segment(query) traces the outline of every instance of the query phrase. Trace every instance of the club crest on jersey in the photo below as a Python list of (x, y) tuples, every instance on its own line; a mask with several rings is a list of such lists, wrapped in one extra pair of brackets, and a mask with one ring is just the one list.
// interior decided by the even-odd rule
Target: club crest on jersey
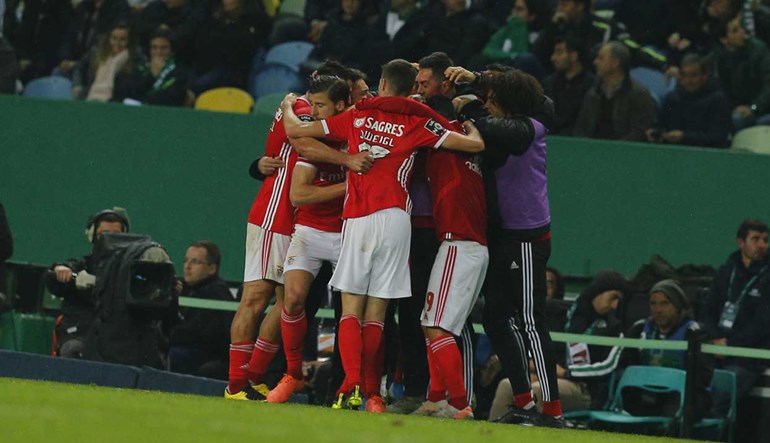
[(425, 124), (425, 128), (432, 133), (437, 136), (440, 136), (446, 131), (441, 124), (436, 121), (432, 119), (431, 119)]
[(389, 150), (380, 146), (375, 145), (371, 145), (367, 143), (360, 143), (359, 146), (359, 152), (369, 151), (371, 155), (374, 159), (378, 159), (387, 156), (390, 152)]
[(365, 123), (365, 118), (356, 118), (354, 121), (354, 126), (357, 128), (363, 127)]

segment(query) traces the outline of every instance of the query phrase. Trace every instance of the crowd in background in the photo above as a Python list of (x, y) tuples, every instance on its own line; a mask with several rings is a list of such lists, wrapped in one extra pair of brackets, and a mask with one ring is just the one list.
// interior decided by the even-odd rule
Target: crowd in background
[[(766, 123), (764, 116), (770, 112), (770, 26), (770, 8), (764, 0), (702, 0), (641, 2), (630, 0), (429, 0), (306, 0), (302, 17), (282, 12), (281, 5), (257, 0), (1, 0), (3, 39), (0, 51), (0, 89), (12, 94), (31, 80), (54, 74), (72, 79), (76, 98), (85, 100), (189, 106), (203, 91), (222, 86), (246, 89), (251, 74), (269, 48), (286, 41), (309, 41), (315, 45), (306, 62), (309, 69), (324, 59), (333, 59), (367, 73), (375, 85), (381, 64), (396, 57), (412, 61), (437, 51), (444, 52), (458, 65), (479, 71), (492, 62), (515, 66), (539, 78), (558, 108), (555, 134), (716, 147), (728, 147), (730, 134), (747, 126)], [(663, 74), (670, 85), (656, 91), (630, 71), (641, 67)], [(599, 48), (610, 42), (604, 53)]]

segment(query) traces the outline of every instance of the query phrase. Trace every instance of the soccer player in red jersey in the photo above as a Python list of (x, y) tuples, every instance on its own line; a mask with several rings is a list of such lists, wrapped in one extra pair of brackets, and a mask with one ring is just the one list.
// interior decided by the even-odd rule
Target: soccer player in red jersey
[[(483, 284), (489, 260), (486, 234), (487, 212), (484, 184), (478, 155), (468, 155), (442, 150), (428, 152), (426, 169), (433, 205), (433, 216), (436, 234), (441, 244), (431, 272), (421, 322), (425, 332), (430, 376), (430, 387), (427, 400), (414, 414), (459, 419), (473, 419), (473, 413), (468, 401), (463, 371), (462, 357), (454, 336), (460, 334), (477, 299)], [(448, 97), (437, 95), (427, 99), (426, 104), (445, 117), (455, 119), (452, 103)], [(459, 126), (459, 122), (451, 121), (453, 125)]]
[[(274, 172), (266, 177), (252, 206), (248, 219), (243, 294), (231, 327), (229, 383), (225, 391), (225, 398), (235, 400), (265, 400), (269, 390), (263, 382), (265, 371), (277, 351), (280, 331), (280, 318), (283, 302), (283, 268), (290, 239), (294, 226), (294, 208), (290, 201), (289, 187), (298, 155), (288, 140), (282, 123), (283, 113), (278, 109), (267, 137), (265, 155), (259, 162), (261, 173)], [(355, 171), (366, 171), (371, 162), (365, 155), (351, 156), (318, 144), (306, 148), (302, 154), (315, 160), (346, 165)], [(312, 121), (312, 111), (310, 103), (304, 98), (298, 98), (291, 113), (302, 121)], [(277, 298), (276, 305), (263, 320), (256, 343), (253, 342), (259, 317), (263, 314), (274, 294)]]
[[(303, 341), (307, 331), (308, 320), (305, 314), (305, 305), (310, 288), (324, 261), (330, 262), (334, 268), (338, 259), (341, 240), (343, 197), (345, 192), (345, 168), (338, 165), (310, 161), (300, 157), (296, 165), (292, 179), (290, 193), (292, 204), (297, 207), (295, 225), (284, 266), (285, 294), (281, 323), (281, 334), (287, 362), (287, 373), (267, 397), (267, 402), (280, 403), (287, 402), (293, 393), (301, 391), (304, 387), (302, 364)], [(323, 75), (312, 79), (306, 96), (312, 107), (312, 116), (314, 120), (330, 117), (344, 111), (348, 106), (350, 91), (348, 84), (338, 77)]]
[(353, 110), (316, 122), (304, 123), (291, 111), (297, 97), (288, 94), (282, 105), (287, 135), (294, 137), (326, 137), (331, 140), (347, 141), (350, 153), (369, 152), (375, 161), (371, 169), (363, 174), (348, 171), (343, 215), (344, 219), (340, 257), (330, 284), (342, 292), (342, 317), (339, 324), (339, 340), (345, 376), (333, 408), (356, 407), (361, 404), (362, 368), (364, 393), (367, 398), (367, 411), (382, 412), (386, 409), (379, 391), (382, 368), (378, 356), (382, 341), (383, 321), (389, 300), (411, 296), (408, 262), (410, 239), (410, 202), (407, 190), (416, 151), (423, 147), (444, 148), (476, 152), (482, 151), (485, 144), (470, 121), (465, 124), (468, 135), (447, 130), (448, 122), (429, 108), (406, 97), (413, 91), (416, 71), (408, 61), (397, 59), (383, 65), (379, 89), (381, 97), (361, 100)]

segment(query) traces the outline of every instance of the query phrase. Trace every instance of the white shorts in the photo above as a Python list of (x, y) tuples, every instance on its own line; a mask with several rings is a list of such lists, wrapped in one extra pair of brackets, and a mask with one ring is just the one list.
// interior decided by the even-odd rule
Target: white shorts
[(363, 217), (344, 220), (342, 235), (342, 242), (338, 264), (329, 285), (343, 292), (365, 295), (387, 299), (405, 298), (411, 296), (410, 276), (408, 263), (411, 238), (411, 227), (410, 216), (404, 211), (398, 208), (388, 208)]
[(284, 273), (293, 270), (301, 270), (306, 271), (312, 274), (315, 279), (324, 261), (331, 263), (333, 269), (336, 267), (340, 252), (341, 233), (335, 232), (328, 232), (301, 225), (295, 225), (295, 230), (291, 238), (284, 267)]
[(488, 248), (474, 241), (447, 241), (442, 242), (438, 251), (431, 273), (423, 311), (421, 317), (421, 325), (429, 327), (438, 327), (455, 335), (460, 335), (464, 325), (480, 293), (485, 277), (489, 261)]
[(247, 229), (244, 277), (244, 282), (263, 280), (270, 280), (280, 284), (284, 284), (283, 267), (290, 241), (289, 236), (268, 231), (254, 224), (248, 223)]

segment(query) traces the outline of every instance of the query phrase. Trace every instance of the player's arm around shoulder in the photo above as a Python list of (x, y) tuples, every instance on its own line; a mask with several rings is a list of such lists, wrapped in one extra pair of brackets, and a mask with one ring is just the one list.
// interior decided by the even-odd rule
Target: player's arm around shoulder
[(347, 183), (343, 182), (323, 187), (313, 185), (317, 173), (317, 169), (314, 165), (300, 160), (297, 164), (293, 173), (290, 189), (290, 199), (293, 206), (297, 207), (303, 205), (319, 203), (344, 196)]
[(466, 131), (466, 134), (450, 131), (440, 147), (451, 150), (472, 153), (477, 153), (482, 152), (485, 148), (485, 143), (478, 130), (472, 122), (469, 120), (462, 123)]
[(287, 137), (323, 137), (325, 134), (324, 129), (321, 123), (317, 121), (304, 121), (299, 118), (294, 111), (294, 106), (297, 101), (297, 96), (292, 93), (288, 93), (285, 97), (281, 104), (281, 109), (283, 116), (283, 124)]

